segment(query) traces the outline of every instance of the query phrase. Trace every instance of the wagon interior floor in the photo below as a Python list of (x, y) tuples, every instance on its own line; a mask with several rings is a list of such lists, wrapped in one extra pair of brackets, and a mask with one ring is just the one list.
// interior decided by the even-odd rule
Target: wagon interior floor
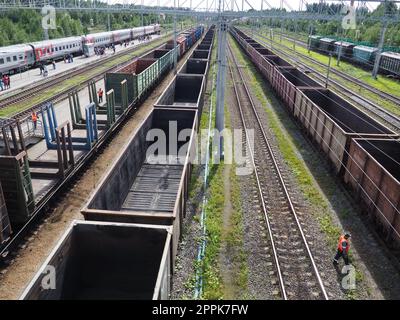
[(144, 163), (139, 173), (134, 181), (122, 206), (121, 210), (146, 211), (172, 212), (174, 208), (176, 198), (183, 169), (183, 165), (174, 165), (154, 164)]

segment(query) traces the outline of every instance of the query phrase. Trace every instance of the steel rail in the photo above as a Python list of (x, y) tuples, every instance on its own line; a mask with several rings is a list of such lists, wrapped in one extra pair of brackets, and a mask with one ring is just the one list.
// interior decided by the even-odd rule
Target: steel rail
[[(289, 208), (296, 222), (297, 227), (301, 235), (302, 240), (305, 247), (312, 266), (313, 271), (325, 300), (329, 300), (327, 293), (313, 256), (298, 218), (297, 212), (294, 206), (290, 195), (270, 143), (269, 142), (256, 108), (241, 70), (233, 54), (232, 49), (228, 46), (230, 54), (230, 60), (233, 61), (238, 71), (238, 74), (240, 78), (240, 83), (242, 84), (254, 115), (255, 116), (266, 146), (273, 162), (275, 170), (279, 178), (279, 181), (289, 205)], [(254, 166), (258, 189), (262, 202), (264, 213), (266, 220), (271, 243), (278, 272), (281, 290), (285, 300), (288, 299), (286, 292), (277, 252), (273, 237), (273, 233), (270, 224), (270, 220), (268, 216), (268, 211), (265, 205), (265, 200), (263, 194), (263, 189), (261, 185), (257, 167), (255, 163), (254, 151), (250, 150), (253, 166)], [(242, 121), (246, 134), (247, 140), (248, 138), (246, 123), (242, 109), (242, 105), (239, 98), (237, 86), (237, 83), (234, 79), (233, 75), (234, 73), (230, 64), (228, 65), (232, 76), (234, 88)], [(251, 145), (249, 142), (249, 147), (251, 150)]]

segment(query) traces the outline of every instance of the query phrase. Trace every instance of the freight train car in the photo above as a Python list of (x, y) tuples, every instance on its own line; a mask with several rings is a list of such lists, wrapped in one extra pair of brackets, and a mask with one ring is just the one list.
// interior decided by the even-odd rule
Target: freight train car
[(272, 62), (267, 60), (260, 52), (263, 48), (252, 49), (255, 41), (235, 27), (230, 32), (275, 89), (288, 108), (289, 114), (299, 121), (308, 134), (327, 156), (336, 171), (354, 191), (358, 195), (362, 205), (384, 230), (390, 244), (400, 243), (399, 224), (399, 209), (400, 197), (398, 172), (400, 172), (399, 145), (398, 135), (373, 119), (331, 91), (319, 86), (316, 82), (295, 68), (273, 66)]
[[(177, 251), (178, 242), (185, 210), (191, 171), (191, 164), (190, 160), (195, 151), (194, 135), (197, 129), (197, 110), (182, 110), (155, 108), (142, 123), (136, 134), (131, 137), (126, 146), (118, 156), (90, 198), (82, 213), (87, 220), (139, 223), (162, 225), (171, 225), (175, 228), (172, 243), (174, 257)], [(156, 146), (162, 143), (166, 144), (161, 146), (155, 155), (151, 150), (156, 151)], [(155, 138), (159, 139), (153, 143)], [(183, 136), (178, 140), (179, 135)]]
[[(4, 242), (0, 247), (0, 257), (4, 258), (14, 247), (29, 228), (29, 225), (43, 213), (46, 205), (50, 202), (60, 189), (65, 186), (98, 151), (101, 147), (121, 125), (131, 111), (138, 106), (138, 101), (144, 98), (163, 74), (160, 70), (167, 69), (172, 65), (173, 59), (169, 58), (165, 61), (160, 61), (165, 57), (164, 50), (155, 49), (139, 58), (134, 59), (134, 63), (148, 63), (138, 75), (135, 87), (130, 87), (125, 77), (116, 82), (115, 91), (111, 89), (106, 92), (105, 102), (100, 104), (97, 100), (97, 92), (94, 83), (89, 86), (89, 95), (91, 103), (84, 108), (80, 106), (78, 93), (71, 93), (69, 97), (70, 109), (69, 120), (59, 123), (57, 119), (57, 113), (51, 104), (46, 104), (39, 111), (45, 139), (37, 139), (28, 149), (28, 138), (26, 132), (31, 124), (29, 119), (21, 121), (17, 120), (2, 122), (0, 139), (3, 145), (0, 157), (0, 178), (11, 224), (15, 236)], [(135, 88), (141, 93), (128, 103), (128, 94)]]
[(7, 208), (1, 184), (0, 185), (0, 244), (8, 240), (10, 236), (12, 231)]
[[(177, 251), (178, 242), (181, 232), (191, 172), (191, 161), (195, 154), (196, 145), (194, 139), (199, 124), (198, 115), (201, 110), (203, 102), (205, 77), (208, 67), (208, 61), (189, 58), (168, 86), (155, 105), (153, 110), (129, 141), (91, 196), (82, 212), (86, 220), (155, 224), (173, 226), (172, 248), (174, 258)], [(158, 150), (155, 154), (149, 151)], [(215, 29), (211, 29), (212, 36)], [(209, 36), (206, 41), (211, 41)], [(161, 133), (162, 137), (156, 136)]]
[(299, 92), (298, 90), (310, 88), (323, 89), (322, 85), (307, 76), (302, 72), (295, 68), (280, 68), (276, 73), (276, 77), (275, 81), (276, 85), (276, 91), (279, 96), (285, 103), (285, 104), (289, 109), (291, 113), (293, 113), (297, 95)]
[(128, 83), (128, 103), (129, 105), (140, 99), (146, 91), (156, 83), (160, 76), (170, 69), (173, 65), (174, 59), (174, 55), (178, 54), (179, 49), (164, 49), (168, 46), (164, 44), (151, 52), (135, 60), (131, 63), (114, 72), (108, 73), (105, 76), (105, 83), (106, 91), (113, 90), (116, 92), (116, 104), (122, 104), (120, 92), (122, 91), (121, 82), (125, 79)]
[(300, 121), (307, 130), (309, 134), (328, 156), (334, 166), (336, 173), (343, 172), (348, 156), (348, 147), (352, 139), (360, 137), (371, 138), (385, 138), (398, 136), (394, 132), (379, 123), (331, 91), (326, 89), (299, 89), (301, 94), (296, 95), (296, 100), (293, 112), (294, 117)]
[(309, 38), (309, 45), (311, 50), (318, 50), (320, 46), (320, 42), (321, 36), (313, 35), (312, 34)]
[(355, 46), (355, 45), (349, 42), (342, 41), (338, 41), (333, 44), (335, 45), (334, 50), (335, 55), (338, 56), (340, 52), (341, 57), (342, 57), (346, 59), (352, 59), (353, 57), (353, 50)]
[(358, 45), (360, 46), (355, 46), (353, 49), (353, 58), (355, 62), (361, 65), (369, 66), (372, 67), (374, 63), (378, 50), (379, 49), (366, 46)]
[[(116, 158), (112, 165), (82, 210), (83, 216), (91, 221), (73, 223), (30, 284), (23, 293), (22, 299), (168, 299), (170, 290), (171, 273), (173, 269), (182, 220), (184, 214), (191, 168), (191, 158), (195, 150), (195, 136), (198, 122), (196, 109), (176, 109), (155, 107), (130, 138), (127, 145)], [(42, 287), (43, 272), (49, 266), (55, 267), (57, 276), (57, 290), (47, 290)], [(160, 145), (160, 141), (155, 138), (164, 136), (166, 145)]]
[(350, 152), (352, 156), (347, 163), (347, 168), (344, 178), (345, 182), (352, 188), (362, 204), (363, 209), (368, 213), (374, 222), (386, 237), (387, 242), (397, 249), (400, 248), (400, 170), (400, 141), (391, 139), (354, 139), (351, 141)]
[[(311, 50), (320, 52), (324, 54), (330, 54), (338, 56), (341, 48), (341, 57), (348, 61), (355, 63), (367, 69), (372, 69), (379, 51), (378, 48), (361, 45), (356, 45), (350, 42), (344, 41), (336, 41), (333, 39), (314, 36), (309, 36), (309, 47)], [(385, 74), (397, 77), (400, 77), (400, 54), (395, 52), (382, 52), (379, 64), (379, 73)]]
[[(170, 227), (114, 223), (74, 221), (62, 237), (20, 298), (22, 300), (133, 300), (168, 299), (170, 285), (171, 243), (171, 235), (172, 231)], [(54, 270), (56, 277), (55, 288), (43, 288), (43, 279), (49, 272), (49, 270)]]
[(322, 38), (318, 41), (320, 42), (319, 48), (319, 52), (320, 51), (326, 54), (329, 53), (333, 53), (335, 49), (335, 44), (336, 40), (335, 39), (327, 38)]
[(400, 77), (400, 53), (392, 52), (385, 52), (381, 54), (380, 67), (381, 72), (385, 74), (392, 74), (396, 76), (396, 77)]

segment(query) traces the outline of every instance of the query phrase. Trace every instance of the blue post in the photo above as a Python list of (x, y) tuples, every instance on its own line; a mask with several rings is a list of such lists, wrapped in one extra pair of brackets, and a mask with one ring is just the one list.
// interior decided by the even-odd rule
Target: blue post
[(51, 103), (47, 105), (47, 108), (49, 115), (50, 128), (51, 128), (52, 141), (55, 141), (56, 139), (56, 128), (58, 127), (57, 120), (55, 114), (54, 107), (52, 103)]
[(48, 130), (49, 130), (48, 124), (46, 119), (46, 115), (45, 111), (43, 107), (42, 106), (40, 111), (42, 116), (43, 128), (46, 141), (46, 144), (49, 149), (50, 143), (51, 145), (51, 141), (50, 139)]
[(92, 103), (85, 107), (86, 120), (87, 140), (87, 146), (90, 150), (92, 144), (96, 141), (98, 140), (97, 122), (96, 111), (96, 107), (95, 103)]
[(58, 125), (54, 110), (54, 106), (50, 103), (46, 105), (47, 106), (41, 108), (42, 119), (44, 128), (44, 132), (46, 140), (46, 144), (49, 149), (50, 149), (54, 142), (56, 138), (56, 129)]
[(93, 104), (91, 110), (92, 110), (93, 120), (92, 118), (93, 123), (94, 137), (94, 138), (97, 142), (98, 138), (98, 134), (97, 119), (96, 110), (96, 106), (97, 105)]
[(90, 114), (90, 110), (88, 106), (85, 108), (86, 122), (86, 126), (87, 138), (87, 142), (86, 144), (89, 149), (93, 140), (92, 133), (92, 124)]

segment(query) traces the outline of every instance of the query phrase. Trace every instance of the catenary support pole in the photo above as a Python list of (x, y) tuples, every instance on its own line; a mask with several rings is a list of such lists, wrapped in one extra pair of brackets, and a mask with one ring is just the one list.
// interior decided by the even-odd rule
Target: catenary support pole
[(325, 87), (328, 88), (329, 82), (329, 80), (331, 68), (332, 52), (329, 56), (328, 68), (327, 71), (326, 82)]
[[(174, 14), (173, 19), (174, 36), (174, 40), (173, 42), (175, 50), (176, 50), (177, 42), (177, 38), (176, 21), (176, 14)], [(177, 52), (175, 52), (174, 57), (174, 63), (173, 68), (174, 66), (174, 74), (178, 73), (177, 72)], [(176, 0), (174, 0), (174, 7), (176, 10)]]
[(377, 79), (377, 75), (379, 71), (379, 67), (383, 48), (385, 39), (385, 36), (388, 24), (386, 20), (382, 22), (382, 27), (381, 31), (379, 44), (378, 47), (378, 51), (375, 60), (372, 76), (375, 79)]
[[(219, 0), (219, 10), (220, 12), (218, 24), (218, 49), (217, 62), (218, 68), (216, 89), (217, 93), (216, 110), (216, 125), (218, 132), (222, 133), (224, 126), (224, 96), (226, 73), (226, 50), (227, 24), (222, 15), (222, 3), (221, 5), (222, 0)], [(223, 159), (224, 152), (223, 145), (223, 139), (221, 134), (220, 138), (219, 145), (220, 158)]]

